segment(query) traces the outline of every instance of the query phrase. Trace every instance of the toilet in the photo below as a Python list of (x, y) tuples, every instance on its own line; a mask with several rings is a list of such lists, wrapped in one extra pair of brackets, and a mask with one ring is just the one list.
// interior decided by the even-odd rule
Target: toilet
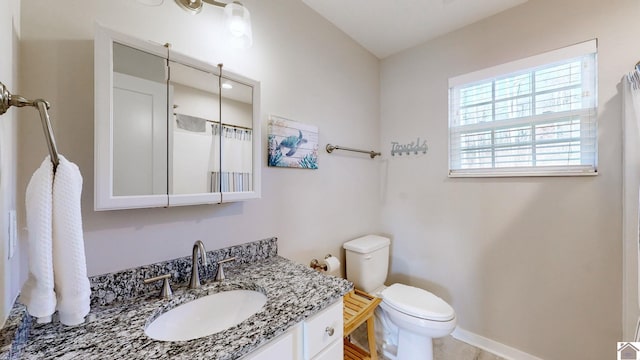
[(393, 360), (413, 360), (420, 359), (433, 360), (433, 344), (432, 339), (447, 336), (453, 331), (456, 325), (456, 318), (454, 309), (442, 299), (423, 289), (398, 283), (393, 284), (388, 287), (384, 285), (388, 272), (390, 239), (381, 236), (368, 235), (347, 242), (343, 244), (346, 254), (346, 271), (347, 279), (353, 282), (356, 288), (381, 298), (381, 302), (375, 313), (376, 321), (376, 345), (379, 351), (387, 358)]

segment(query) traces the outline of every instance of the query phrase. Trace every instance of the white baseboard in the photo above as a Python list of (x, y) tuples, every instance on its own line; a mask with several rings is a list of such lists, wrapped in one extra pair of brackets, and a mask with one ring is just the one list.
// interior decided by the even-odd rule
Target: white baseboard
[(542, 360), (542, 359), (509, 346), (487, 338), (481, 336), (466, 330), (457, 327), (452, 334), (453, 337), (459, 340), (509, 360)]

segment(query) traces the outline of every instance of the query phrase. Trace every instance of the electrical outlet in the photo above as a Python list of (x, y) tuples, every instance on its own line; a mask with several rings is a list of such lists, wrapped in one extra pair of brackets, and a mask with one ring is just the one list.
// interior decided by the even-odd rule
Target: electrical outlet
[(8, 249), (8, 259), (11, 259), (14, 255), (15, 249), (17, 246), (17, 229), (16, 210), (10, 210), (9, 213), (8, 230), (9, 234)]

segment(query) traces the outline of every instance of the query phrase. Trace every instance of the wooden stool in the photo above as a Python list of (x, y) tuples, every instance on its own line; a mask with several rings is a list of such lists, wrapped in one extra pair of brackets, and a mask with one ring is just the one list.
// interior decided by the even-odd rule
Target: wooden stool
[[(356, 289), (350, 292), (344, 296), (344, 310), (343, 314), (344, 326), (344, 360), (359, 359), (366, 359), (377, 360), (376, 344), (374, 326), (374, 311), (382, 299)], [(369, 353), (349, 341), (346, 337), (357, 328), (366, 321), (367, 323), (367, 335), (369, 346)]]

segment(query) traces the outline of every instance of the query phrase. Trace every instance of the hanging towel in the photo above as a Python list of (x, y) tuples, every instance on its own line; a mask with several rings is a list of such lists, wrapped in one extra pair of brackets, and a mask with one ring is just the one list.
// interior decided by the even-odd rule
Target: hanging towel
[(188, 131), (195, 132), (206, 132), (206, 125), (207, 121), (204, 119), (192, 116), (181, 114), (176, 114), (176, 119), (177, 127)]
[(60, 155), (55, 176), (48, 156), (33, 175), (26, 190), (26, 202), (29, 249), (29, 266), (30, 274), (22, 294), (29, 313), (38, 318), (38, 322), (51, 322), (51, 316), (57, 308), (61, 324), (71, 326), (81, 324), (90, 309), (90, 285), (87, 277), (80, 202), (82, 187), (82, 178), (77, 166)]
[(90, 286), (87, 274), (82, 225), (81, 210), (82, 177), (77, 166), (69, 161), (63, 156), (59, 156), (59, 163), (54, 177), (53, 188), (53, 268), (55, 276), (55, 289), (57, 297), (57, 307), (61, 323), (71, 326), (81, 324), (90, 309)]
[(46, 323), (51, 321), (51, 315), (55, 312), (56, 304), (56, 297), (54, 291), (54, 282), (52, 248), (52, 203), (53, 165), (47, 156), (40, 166), (31, 177), (26, 190), (26, 220), (28, 232), (28, 243), (29, 275), (21, 296), (30, 314), (35, 317), (39, 323)]

